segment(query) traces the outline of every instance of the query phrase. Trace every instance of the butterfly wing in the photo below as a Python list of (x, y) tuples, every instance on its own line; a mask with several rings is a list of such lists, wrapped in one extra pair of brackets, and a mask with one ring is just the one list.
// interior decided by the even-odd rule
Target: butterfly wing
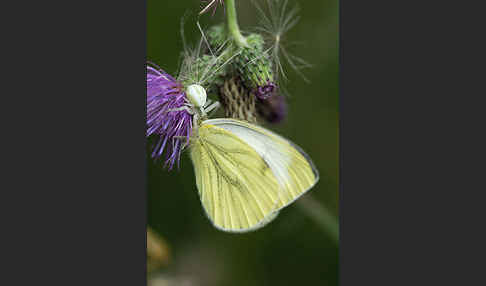
[(242, 140), (258, 153), (258, 154), (270, 168), (276, 177), (280, 187), (279, 198), (280, 198), (277, 209), (281, 209), (290, 204), (314, 186), (319, 179), (319, 174), (313, 163), (307, 154), (299, 147), (290, 141), (262, 127), (244, 121), (226, 118), (214, 119), (204, 121), (203, 124), (208, 124), (216, 126), (225, 130)]
[(252, 148), (245, 142), (227, 130), (210, 124), (203, 123), (198, 130), (198, 136), (191, 144), (190, 154), (194, 167), (197, 185), (201, 201), (207, 215), (215, 227), (222, 230), (232, 232), (244, 232), (254, 230), (263, 226), (277, 216), (276, 210), (280, 200), (280, 186), (275, 175), (264, 159)]

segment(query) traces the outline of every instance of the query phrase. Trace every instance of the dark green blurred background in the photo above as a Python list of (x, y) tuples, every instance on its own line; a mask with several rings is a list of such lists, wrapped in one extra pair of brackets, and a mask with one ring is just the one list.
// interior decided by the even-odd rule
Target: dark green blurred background
[[(329, 234), (297, 204), (293, 204), (282, 211), (275, 221), (258, 231), (246, 234), (230, 234), (216, 230), (205, 216), (198, 197), (192, 165), (187, 154), (183, 154), (180, 171), (167, 172), (160, 163), (154, 163), (147, 153), (148, 193), (148, 224), (165, 239), (171, 254), (169, 263), (148, 277), (176, 281), (172, 284), (160, 283), (156, 285), (198, 285), (205, 286), (236, 285), (254, 286), (261, 285), (338, 285), (338, 247)], [(289, 4), (299, 3), (301, 20), (287, 35), (288, 41), (301, 43), (292, 49), (293, 53), (311, 63), (313, 67), (302, 71), (311, 82), (307, 83), (288, 68), (289, 82), (285, 85), (288, 92), (289, 113), (286, 120), (278, 126), (270, 125), (266, 126), (300, 145), (312, 158), (320, 173), (320, 181), (306, 196), (318, 202), (337, 220), (338, 214), (338, 131), (338, 52), (338, 0), (290, 0)], [(186, 23), (186, 38), (194, 43), (200, 35), (194, 20), (200, 6), (199, 0), (147, 0), (147, 59), (157, 64), (170, 74), (176, 75), (182, 43), (179, 31), (181, 18), (188, 10), (192, 15)], [(248, 31), (258, 25), (256, 10), (248, 0), (236, 0), (240, 29)], [(224, 20), (223, 10), (219, 8), (214, 18), (207, 14), (200, 18), (202, 26), (206, 27)], [(149, 286), (159, 282), (149, 279)]]

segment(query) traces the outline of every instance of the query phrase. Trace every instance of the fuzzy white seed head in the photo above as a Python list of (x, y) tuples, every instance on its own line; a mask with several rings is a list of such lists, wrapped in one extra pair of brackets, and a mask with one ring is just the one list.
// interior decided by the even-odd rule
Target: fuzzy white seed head
[(196, 107), (203, 107), (205, 104), (207, 99), (207, 95), (205, 89), (201, 86), (197, 84), (192, 84), (187, 87), (186, 92), (186, 96), (187, 98), (190, 102), (192, 104)]

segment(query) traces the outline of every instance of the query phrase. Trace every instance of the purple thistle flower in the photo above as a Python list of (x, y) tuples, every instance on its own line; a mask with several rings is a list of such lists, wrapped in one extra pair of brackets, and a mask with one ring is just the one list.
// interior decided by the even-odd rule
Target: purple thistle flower
[(206, 13), (209, 9), (213, 8), (212, 15), (213, 17), (217, 9), (218, 4), (224, 6), (224, 0), (201, 0), (201, 2), (209, 3), (199, 12), (200, 15)]
[(272, 95), (277, 88), (277, 86), (274, 82), (268, 81), (266, 85), (262, 86), (258, 86), (256, 90), (256, 94), (258, 98), (264, 100), (272, 96)]
[(171, 170), (176, 160), (179, 167), (180, 155), (183, 148), (183, 143), (180, 137), (185, 137), (188, 143), (192, 132), (192, 115), (186, 110), (173, 110), (183, 107), (186, 102), (186, 99), (182, 84), (177, 81), (171, 76), (162, 70), (147, 66), (147, 129), (146, 133), (147, 137), (154, 134), (160, 137), (153, 150), (152, 157), (156, 159), (161, 157), (166, 147), (165, 166)]

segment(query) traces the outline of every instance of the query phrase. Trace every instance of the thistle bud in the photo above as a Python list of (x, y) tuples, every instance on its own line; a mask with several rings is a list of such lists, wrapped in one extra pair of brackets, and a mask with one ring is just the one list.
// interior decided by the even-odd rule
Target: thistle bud
[(209, 28), (206, 34), (208, 42), (211, 48), (211, 49), (216, 50), (220, 47), (223, 46), (228, 38), (226, 29), (225, 25), (221, 24), (220, 25), (216, 25)]
[(252, 34), (247, 37), (248, 47), (241, 48), (241, 52), (236, 58), (234, 64), (236, 70), (243, 80), (248, 89), (250, 89), (259, 99), (265, 99), (269, 97), (273, 94), (277, 87), (274, 81), (274, 77), (272, 63), (267, 52), (264, 49), (264, 41), (261, 35), (256, 34)]

